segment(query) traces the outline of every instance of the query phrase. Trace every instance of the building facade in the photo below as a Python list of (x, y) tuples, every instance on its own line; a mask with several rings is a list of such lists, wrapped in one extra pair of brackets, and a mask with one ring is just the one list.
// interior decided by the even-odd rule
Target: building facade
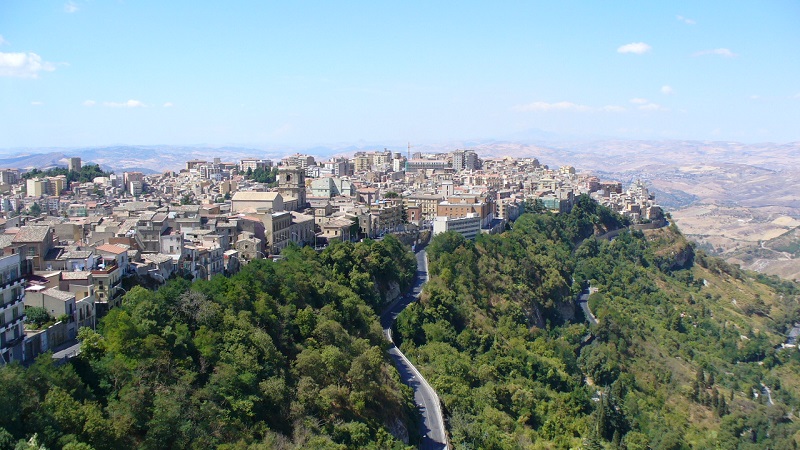
[(0, 257), (0, 364), (22, 360), (22, 342), (24, 338), (24, 322), (25, 318), (24, 307), (24, 296), (25, 280), (23, 270), (25, 262), (18, 253)]

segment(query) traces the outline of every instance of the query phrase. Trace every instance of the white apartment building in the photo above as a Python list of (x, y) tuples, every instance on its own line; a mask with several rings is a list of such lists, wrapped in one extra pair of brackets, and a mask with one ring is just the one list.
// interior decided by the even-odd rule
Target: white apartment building
[(466, 217), (456, 218), (451, 218), (447, 216), (437, 216), (433, 223), (433, 236), (449, 231), (453, 231), (463, 235), (467, 239), (473, 239), (480, 233), (482, 219), (477, 213), (469, 213)]
[(0, 365), (16, 360), (22, 361), (22, 342), (24, 338), (24, 322), (25, 318), (24, 307), (24, 294), (25, 280), (22, 273), (22, 267), (23, 261), (19, 253), (0, 257)]

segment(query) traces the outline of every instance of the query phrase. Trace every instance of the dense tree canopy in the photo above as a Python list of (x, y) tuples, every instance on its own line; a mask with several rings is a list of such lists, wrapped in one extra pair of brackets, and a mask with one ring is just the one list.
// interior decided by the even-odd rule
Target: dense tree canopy
[[(394, 338), (436, 389), (443, 402), (449, 434), (456, 448), (738, 449), (794, 448), (800, 427), (791, 420), (800, 400), (800, 352), (776, 349), (800, 315), (796, 284), (752, 274), (696, 251), (674, 226), (658, 230), (623, 231), (611, 241), (598, 237), (627, 224), (621, 217), (582, 196), (569, 214), (525, 213), (503, 235), (481, 235), (472, 242), (455, 233), (438, 234), (428, 247), (430, 279), (419, 302), (409, 306), (396, 320)], [(237, 275), (193, 283), (178, 278), (154, 292), (138, 287), (127, 292), (123, 307), (112, 310), (95, 331), (81, 328), (82, 354), (70, 364), (56, 368), (46, 356), (26, 370), (14, 364), (0, 368), (4, 413), (0, 415), (0, 447), (7, 447), (21, 439), (52, 448), (400, 448), (417, 443), (416, 414), (411, 393), (388, 362), (377, 317), (388, 293), (409, 288), (416, 270), (414, 256), (391, 235), (380, 241), (336, 242), (319, 254), (310, 248), (288, 247), (281, 262), (254, 260)], [(591, 286), (588, 304), (600, 323), (589, 326), (573, 299)]]
[[(697, 257), (701, 264), (694, 265), (695, 251), (674, 226), (663, 230), (624, 232), (611, 241), (595, 237), (627, 225), (622, 218), (585, 197), (579, 197), (570, 214), (525, 214), (516, 221), (511, 231), (499, 236), (480, 236), (474, 243), (450, 232), (436, 236), (429, 246), (431, 280), (426, 287), (421, 303), (408, 308), (399, 316), (396, 327), (401, 346), (437, 390), (448, 412), (451, 436), (456, 448), (715, 448), (793, 448), (797, 426), (780, 417), (798, 402), (800, 391), (786, 388), (800, 361), (796, 351), (776, 353), (773, 347), (783, 338), (767, 330), (784, 332), (798, 314), (791, 284), (772, 282), (784, 295), (742, 271), (706, 256)], [(589, 286), (600, 290), (588, 300), (600, 323), (592, 329), (581, 323), (582, 314), (572, 299)], [(774, 406), (764, 401), (761, 383), (772, 388), (772, 398), (783, 385)]]
[(399, 437), (417, 438), (416, 417), (410, 390), (400, 383), (395, 369), (388, 362), (376, 313), (382, 306), (381, 294), (390, 283), (408, 286), (415, 270), (415, 260), (396, 238), (388, 237), (382, 241), (332, 245), (319, 255), (313, 249), (290, 247), (281, 262), (254, 260), (233, 276), (191, 283), (182, 279), (174, 280), (154, 292), (136, 286), (125, 295), (123, 307), (114, 309), (101, 321), (98, 331), (81, 328), (82, 354), (69, 365), (55, 368), (46, 354), (27, 370), (15, 365), (0, 368), (0, 386), (9, 400), (0, 419), (0, 427), (15, 439), (29, 439), (35, 432), (39, 442), (50, 448), (82, 444), (96, 449), (141, 448), (405, 448)]

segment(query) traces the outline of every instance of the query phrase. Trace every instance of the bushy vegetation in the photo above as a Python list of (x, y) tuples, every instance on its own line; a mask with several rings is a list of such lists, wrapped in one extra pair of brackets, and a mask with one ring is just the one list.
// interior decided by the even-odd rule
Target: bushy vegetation
[(250, 167), (244, 174), (245, 178), (261, 183), (265, 183), (271, 186), (277, 185), (278, 170), (277, 166), (270, 169), (258, 168), (254, 170)]
[(42, 307), (37, 307), (33, 306), (25, 309), (25, 324), (33, 329), (37, 329), (42, 328), (54, 323), (56, 322), (46, 309)]
[(104, 172), (97, 164), (87, 164), (82, 166), (79, 171), (70, 171), (66, 168), (57, 167), (43, 171), (35, 168), (21, 175), (23, 179), (50, 177), (65, 175), (68, 187), (71, 182), (77, 181), (83, 183), (92, 181), (98, 177), (108, 177), (112, 172)]
[[(759, 277), (695, 251), (675, 227), (644, 232), (623, 232), (611, 242), (593, 237), (625, 224), (619, 218), (584, 197), (569, 215), (529, 214), (520, 218), (510, 232), (469, 242), (453, 234), (438, 235), (429, 246), (431, 279), (420, 303), (401, 313), (396, 326), (405, 353), (418, 365), (441, 396), (449, 418), (449, 427), (455, 448), (727, 448), (793, 448), (799, 427), (787, 418), (800, 399), (796, 378), (800, 357), (795, 349), (776, 351), (774, 347), (786, 338), (781, 335), (797, 316), (797, 300), (793, 285), (773, 280), (768, 284), (759, 283)], [(571, 299), (589, 286), (598, 289), (589, 302), (600, 323), (591, 329), (581, 323), (581, 314)], [(771, 389), (772, 405), (765, 389)]]
[(384, 341), (376, 313), (381, 307), (381, 285), (396, 283), (407, 287), (415, 271), (415, 258), (392, 236), (381, 241), (333, 244), (320, 254), (306, 248), (289, 247), (280, 263), (256, 259), (234, 276), (190, 283), (179, 278), (152, 292), (137, 286), (129, 291), (121, 308), (113, 309), (101, 322), (97, 332), (81, 328), (82, 354), (71, 364), (56, 368), (46, 354), (27, 370), (14, 364), (0, 369), (0, 389), (5, 401), (0, 419), (0, 435), (27, 440), (36, 432), (38, 442), (51, 449), (69, 445), (100, 449), (137, 448), (155, 449), (200, 448), (405, 448), (399, 437), (408, 436), (415, 444), (417, 418), (410, 389), (401, 384), (383, 349)]

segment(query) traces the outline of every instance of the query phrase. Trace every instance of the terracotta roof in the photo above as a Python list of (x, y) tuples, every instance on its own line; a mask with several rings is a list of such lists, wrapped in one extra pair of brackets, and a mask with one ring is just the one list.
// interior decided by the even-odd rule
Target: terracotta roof
[(96, 247), (96, 250), (114, 254), (119, 255), (127, 252), (127, 248), (122, 247), (115, 244), (105, 244), (100, 246)]

